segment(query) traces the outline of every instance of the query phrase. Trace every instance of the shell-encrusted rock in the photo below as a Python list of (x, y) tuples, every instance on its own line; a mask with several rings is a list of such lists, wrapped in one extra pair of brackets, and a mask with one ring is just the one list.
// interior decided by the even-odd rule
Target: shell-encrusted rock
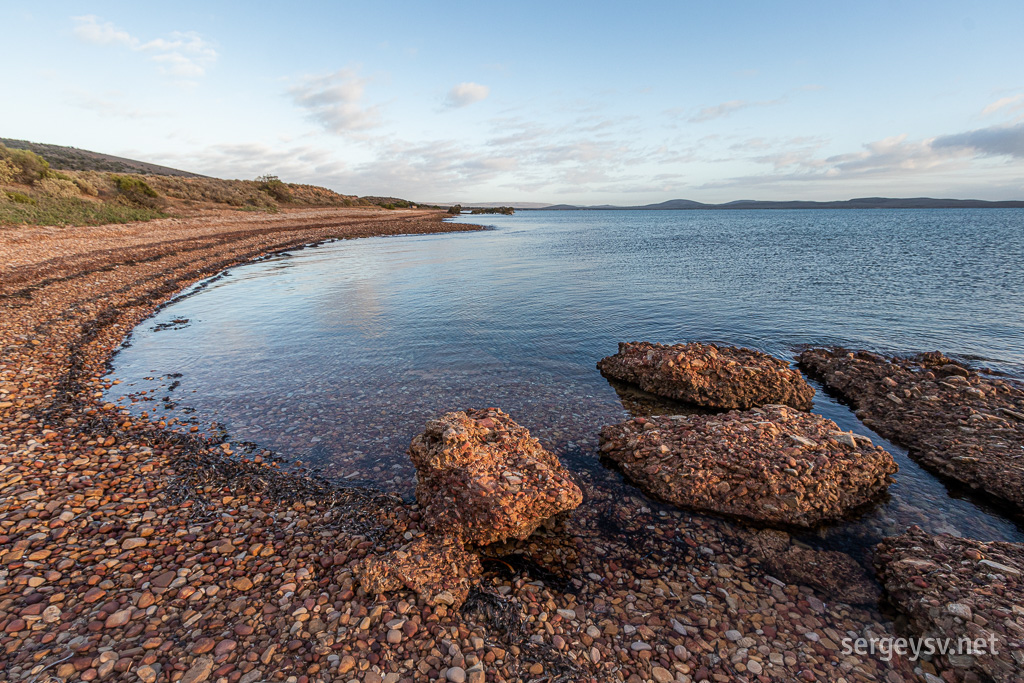
[(751, 349), (696, 343), (666, 345), (643, 342), (620, 343), (618, 353), (600, 360), (597, 366), (604, 375), (634, 384), (652, 394), (709, 408), (742, 410), (770, 404), (783, 404), (802, 410), (810, 410), (815, 392), (798, 371), (789, 367), (784, 361)]
[(855, 509), (872, 501), (886, 490), (897, 467), (890, 454), (864, 437), (842, 432), (833, 421), (784, 406), (767, 406), (757, 409), (714, 415), (640, 417), (601, 429), (601, 452), (619, 465), (628, 477), (648, 494), (680, 506), (770, 524), (809, 527), (847, 517)]
[(582, 493), (555, 456), (547, 451), (521, 426), (500, 410), (492, 408), (450, 413), (427, 423), (425, 432), (413, 439), (409, 452), (417, 471), (416, 499), (424, 511), (426, 523), (438, 532), (460, 536), (467, 544), (484, 545), (512, 538), (525, 539), (551, 516), (574, 509), (582, 502)]

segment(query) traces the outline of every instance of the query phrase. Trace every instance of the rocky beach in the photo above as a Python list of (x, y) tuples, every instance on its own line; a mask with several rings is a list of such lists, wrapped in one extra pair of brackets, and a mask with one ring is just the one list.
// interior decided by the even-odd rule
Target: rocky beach
[[(191, 284), (263, 255), (333, 239), (476, 229), (442, 222), (439, 211), (309, 210), (255, 216), (232, 213), (96, 228), (15, 228), (0, 234), (0, 564), (0, 680), (19, 681), (347, 682), (622, 681), (637, 683), (757, 681), (897, 681), (1019, 680), (1021, 639), (1020, 556), (1014, 544), (991, 545), (923, 534), (887, 544), (876, 558), (817, 548), (797, 533), (751, 526), (658, 503), (632, 488), (611, 488), (590, 472), (566, 474), (549, 444), (524, 432), (532, 426), (496, 409), (437, 416), (410, 448), (416, 467), (436, 471), (422, 493), (347, 486), (305, 470), (291, 454), (214, 436), (107, 400), (106, 363), (134, 326)], [(1008, 656), (993, 664), (852, 654), (844, 640), (951, 631), (956, 624), (947, 615), (998, 630)], [(849, 460), (835, 478), (849, 477), (859, 459), (877, 457), (870, 471), (858, 472), (867, 500), (879, 492), (892, 467), (869, 444), (816, 421), (789, 442), (813, 455), (789, 454), (801, 468), (835, 456)], [(506, 532), (435, 535), (464, 523), (471, 529), (495, 510), (444, 493), (474, 485), (516, 503)], [(509, 478), (461, 447), (491, 448), (495, 441), (530, 455)], [(907, 619), (876, 601), (884, 586)], [(791, 408), (774, 408), (796, 420), (811, 418)], [(523, 523), (521, 515), (537, 507), (542, 514)], [(631, 427), (651, 439), (646, 420)], [(921, 597), (935, 602), (936, 611), (921, 607)]]

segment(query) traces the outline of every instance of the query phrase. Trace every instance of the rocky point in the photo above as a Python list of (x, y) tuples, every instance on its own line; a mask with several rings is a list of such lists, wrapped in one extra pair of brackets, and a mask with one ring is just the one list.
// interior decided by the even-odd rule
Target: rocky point
[(1014, 380), (980, 373), (935, 351), (910, 358), (887, 358), (874, 353), (836, 348), (805, 350), (800, 357), (800, 363), (856, 408), (858, 417), (868, 426), (884, 437), (907, 448), (910, 456), (928, 468), (1010, 506), (1019, 514), (1024, 512), (1024, 471), (1020, 459), (1024, 452), (1024, 386)]

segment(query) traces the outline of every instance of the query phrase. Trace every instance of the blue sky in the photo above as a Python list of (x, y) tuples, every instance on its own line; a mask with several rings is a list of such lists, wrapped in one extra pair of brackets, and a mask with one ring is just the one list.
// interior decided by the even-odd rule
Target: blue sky
[(739, 199), (843, 199), (862, 196), (930, 196), (1024, 200), (1024, 3), (864, 2), (537, 3), (427, 2), (220, 3), (180, 1), (173, 3), (8, 2), (0, 5), (5, 51), (17, 66), (0, 72), (5, 100), (0, 107), (0, 136), (55, 143), (146, 160), (220, 177), (247, 178), (270, 172), (288, 181), (321, 184), (345, 193), (401, 196), (420, 201), (497, 201), (637, 204), (680, 198), (717, 202)]

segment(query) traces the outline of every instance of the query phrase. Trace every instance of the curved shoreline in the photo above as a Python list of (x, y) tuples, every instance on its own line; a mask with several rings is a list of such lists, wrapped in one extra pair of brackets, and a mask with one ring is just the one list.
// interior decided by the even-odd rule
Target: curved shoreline
[[(421, 533), (418, 509), (378, 493), (343, 488), (262, 462), (272, 455), (173, 432), (102, 401), (104, 364), (132, 328), (185, 286), (260, 255), (327, 239), (476, 229), (442, 222), (437, 212), (290, 211), (270, 217), (230, 216), (90, 229), (16, 229), (0, 235), (0, 304), (4, 312), (0, 348), (0, 680), (59, 679), (147, 681), (257, 680), (424, 681), (440, 677), (497, 680), (627, 681), (777, 679), (913, 680), (911, 663), (845, 657), (838, 642), (847, 630), (891, 634), (894, 626), (872, 608), (852, 607), (765, 575), (755, 533), (728, 522), (656, 507), (639, 495), (616, 498), (584, 481), (591, 494), (566, 534), (539, 532), (519, 546), (535, 565), (515, 567), (474, 593), (461, 614), (417, 603), (410, 595), (366, 596), (352, 579), (351, 566), (368, 554), (383, 552)], [(546, 584), (535, 581), (559, 566), (572, 570)]]

